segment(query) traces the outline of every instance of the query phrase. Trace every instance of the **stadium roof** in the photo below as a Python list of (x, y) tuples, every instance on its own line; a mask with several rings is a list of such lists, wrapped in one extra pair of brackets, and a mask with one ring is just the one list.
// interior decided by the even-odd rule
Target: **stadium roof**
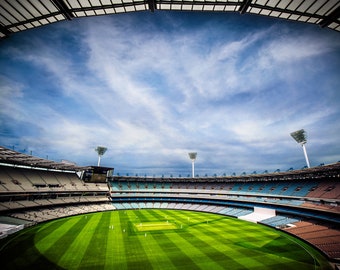
[(2, 0), (0, 3), (0, 39), (7, 37), (14, 33), (29, 29), (38, 27), (60, 21), (71, 20), (76, 18), (111, 14), (124, 13), (148, 10), (154, 13), (156, 10), (179, 11), (197, 11), (220, 12), (234, 12), (263, 15), (278, 18), (315, 24), (335, 30), (340, 31), (340, 0)]
[(0, 146), (0, 163), (13, 165), (18, 166), (25, 166), (37, 168), (41, 168), (58, 170), (71, 171), (81, 171), (90, 167), (77, 166), (76, 164), (68, 162), (58, 162), (29, 155), (14, 151), (4, 147)]
[[(255, 180), (267, 178), (272, 180), (277, 179), (301, 179), (306, 178), (333, 177), (340, 178), (340, 160), (339, 162), (332, 164), (305, 169), (282, 172), (255, 174), (236, 176), (225, 176), (221, 177), (217, 176), (213, 177), (198, 177), (191, 180), (195, 181), (211, 179), (220, 180), (224, 181), (228, 179), (249, 180)], [(92, 168), (97, 168), (97, 166), (79, 166), (73, 163), (67, 162), (58, 162), (22, 153), (0, 146), (0, 164), (6, 164), (16, 166), (25, 166), (35, 168), (39, 168), (59, 170), (70, 171), (81, 171)], [(116, 177), (124, 179), (124, 178), (131, 179), (131, 177), (117, 176)], [(110, 167), (102, 167), (100, 168), (114, 169)], [(143, 179), (143, 177), (135, 177), (138, 179)], [(177, 179), (171, 177), (172, 180)], [(184, 179), (180, 177), (179, 179)]]

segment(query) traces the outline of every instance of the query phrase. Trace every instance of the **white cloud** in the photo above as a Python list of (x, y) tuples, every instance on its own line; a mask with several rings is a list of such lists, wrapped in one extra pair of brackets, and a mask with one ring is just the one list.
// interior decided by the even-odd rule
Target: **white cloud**
[[(43, 70), (51, 79), (50, 85), (46, 85), (46, 89), (53, 89), (55, 93), (44, 92), (52, 101), (39, 97), (36, 101), (31, 97), (32, 107), (20, 106), (8, 93), (13, 92), (18, 99), (27, 100), (22, 94), (34, 90), (22, 88), (22, 83), (7, 82), (3, 93), (9, 111), (13, 108), (37, 131), (33, 134), (22, 134), (28, 145), (47, 145), (84, 161), (89, 151), (95, 156), (94, 148), (98, 145), (104, 145), (109, 148), (106, 158), (119, 164), (130, 164), (141, 167), (154, 166), (164, 167), (188, 163), (187, 151), (199, 151), (197, 162), (217, 168), (253, 168), (262, 164), (270, 164), (275, 167), (282, 163), (287, 168), (289, 160), (267, 160), (276, 154), (286, 158), (290, 155), (283, 147), (296, 147), (288, 134), (296, 129), (305, 128), (311, 130), (324, 121), (329, 121), (329, 117), (338, 113), (338, 107), (327, 105), (332, 94), (316, 97), (315, 93), (320, 91), (313, 86), (314, 77), (320, 68), (316, 67), (313, 73), (304, 74), (303, 67), (308, 66), (315, 58), (328, 53), (333, 54), (337, 45), (329, 45), (329, 40), (318, 40), (307, 33), (297, 37), (292, 34), (276, 35), (278, 26), (254, 31), (242, 31), (237, 35), (229, 36), (214, 22), (207, 28), (189, 30), (183, 21), (166, 18), (168, 28), (163, 30), (148, 18), (139, 21), (131, 15), (118, 20), (107, 17), (103, 19), (95, 18), (96, 24), (88, 20), (83, 24), (77, 23), (62, 29), (73, 33), (72, 41), (54, 43), (55, 38), (62, 39), (65, 32), (61, 31), (49, 40), (37, 37), (30, 41), (31, 49), (21, 50), (20, 46), (13, 50), (16, 61), (24, 61), (37, 73)], [(169, 31), (169, 25), (178, 25)]]
[(11, 118), (20, 118), (20, 112), (21, 110), (18, 102), (23, 96), (23, 86), (20, 82), (16, 82), (10, 79), (6, 78), (0, 74), (0, 112), (1, 114)]
[(314, 35), (310, 33), (303, 33), (290, 31), (290, 32), (283, 35), (279, 35), (265, 44), (259, 52), (259, 67), (266, 69), (282, 67), (284, 68), (287, 64), (293, 65), (305, 60), (310, 60), (315, 57), (329, 53), (340, 49), (340, 44), (339, 40), (335, 39), (331, 36), (323, 35), (323, 32), (318, 35)]

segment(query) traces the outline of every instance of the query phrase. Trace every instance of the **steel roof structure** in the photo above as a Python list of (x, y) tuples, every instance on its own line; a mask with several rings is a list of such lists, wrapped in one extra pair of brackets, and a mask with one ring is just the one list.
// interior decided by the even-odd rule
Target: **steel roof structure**
[(340, 0), (0, 0), (0, 39), (10, 36), (11, 34), (65, 20), (72, 20), (76, 18), (94, 16), (141, 11), (149, 11), (154, 12), (158, 10), (167, 11), (186, 11), (227, 12), (235, 12), (261, 15), (301, 22), (316, 24), (322, 27), (327, 27), (336, 31), (340, 31)]
[[(252, 181), (261, 180), (269, 180), (305, 179), (322, 178), (326, 177), (339, 179), (340, 175), (340, 161), (336, 163), (305, 169), (282, 172), (278, 172), (257, 174), (253, 174), (237, 176), (216, 176), (212, 177), (182, 178), (171, 177), (166, 179), (173, 181), (187, 179), (195, 182), (211, 180), (217, 181), (238, 180)], [(0, 146), (0, 164), (8, 164), (14, 166), (24, 166), (34, 168), (39, 168), (69, 171), (82, 171), (93, 168), (99, 168), (96, 166), (79, 166), (75, 164), (67, 162), (58, 162), (51, 160), (37, 157), (19, 152)], [(145, 177), (115, 176), (116, 178), (123, 179), (133, 179), (135, 178), (142, 181), (146, 179)], [(113, 169), (108, 167), (100, 167), (100, 168)], [(160, 179), (164, 178), (157, 178)]]
[(70, 171), (82, 171), (90, 167), (87, 167), (78, 166), (72, 163), (66, 162), (58, 162), (51, 160), (46, 159), (37, 157), (30, 155), (21, 153), (4, 147), (0, 146), (0, 163), (13, 165), (14, 166), (24, 166), (34, 168), (40, 168), (57, 170)]

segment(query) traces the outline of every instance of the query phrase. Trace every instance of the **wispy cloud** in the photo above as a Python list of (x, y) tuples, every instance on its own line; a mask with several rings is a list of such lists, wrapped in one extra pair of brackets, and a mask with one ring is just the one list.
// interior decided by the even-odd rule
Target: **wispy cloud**
[[(319, 134), (316, 130), (330, 128), (326, 142), (335, 142), (339, 126), (331, 124), (339, 115), (339, 99), (336, 88), (340, 84), (335, 72), (339, 67), (340, 38), (336, 35), (318, 29), (305, 31), (295, 29), (288, 24), (278, 24), (271, 20), (258, 22), (256, 29), (242, 28), (242, 21), (248, 18), (234, 18), (225, 29), (221, 23), (221, 17), (193, 15), (188, 17), (168, 14), (151, 16), (143, 14), (92, 18), (68, 24), (52, 25), (53, 35), (45, 36), (22, 33), (23, 42), (10, 44), (0, 58), (1, 63), (7, 63), (12, 72), (0, 71), (1, 85), (1, 118), (8, 128), (6, 132), (20, 136), (20, 141), (16, 141), (5, 135), (1, 137), (5, 145), (14, 143), (46, 150), (66, 159), (75, 159), (80, 164), (95, 161), (95, 145), (106, 145), (109, 149), (102, 161), (108, 165), (131, 170), (142, 168), (150, 171), (166, 169), (183, 173), (188, 163), (187, 151), (199, 152), (197, 163), (206, 171), (259, 170), (263, 168), (292, 167), (301, 154), (292, 157), (291, 150), (298, 148), (288, 134), (296, 129), (305, 128), (312, 134)], [(330, 161), (340, 159), (338, 147), (324, 153), (314, 162)], [(32, 131), (26, 132), (19, 128), (19, 123), (25, 123)], [(30, 67), (24, 76), (23, 67)], [(233, 21), (237, 31), (229, 26)], [(10, 126), (6, 119), (15, 120)], [(192, 23), (200, 17), (199, 24)], [(317, 155), (316, 149), (312, 154)]]
[(18, 100), (19, 99), (23, 97), (23, 85), (19, 82), (13, 81), (9, 79), (2, 75), (0, 75), (0, 112), (1, 116), (0, 120), (3, 117), (18, 117), (18, 112), (20, 109), (17, 102)]

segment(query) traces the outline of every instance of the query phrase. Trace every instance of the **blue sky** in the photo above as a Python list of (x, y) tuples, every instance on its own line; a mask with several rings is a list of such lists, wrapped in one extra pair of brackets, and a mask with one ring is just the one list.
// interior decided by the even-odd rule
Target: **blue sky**
[(198, 153), (195, 165), (196, 173), (204, 175), (258, 172), (301, 168), (306, 164), (301, 147), (289, 136), (294, 130), (305, 129), (308, 135), (307, 152), (312, 166), (340, 161), (340, 33), (313, 25), (279, 20), (267, 17), (229, 13), (142, 12), (116, 15), (75, 19), (15, 34), (0, 43), (0, 144), (18, 151), (57, 161), (65, 159), (81, 165), (97, 165), (97, 153), (93, 150), (98, 146), (106, 146), (108, 150), (101, 160), (101, 165), (115, 167), (115, 173), (189, 175), (192, 167), (187, 153), (193, 151)]

